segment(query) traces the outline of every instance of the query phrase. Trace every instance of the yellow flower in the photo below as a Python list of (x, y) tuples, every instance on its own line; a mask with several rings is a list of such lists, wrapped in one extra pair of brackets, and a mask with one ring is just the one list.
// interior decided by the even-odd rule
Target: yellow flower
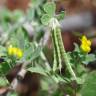
[(85, 52), (87, 53), (91, 51), (91, 48), (90, 47), (83, 44), (81, 44), (81, 49)]
[(17, 55), (20, 59), (23, 55), (23, 53), (21, 49), (18, 49), (17, 51)]
[(80, 46), (83, 51), (87, 53), (91, 51), (91, 41), (86, 38), (88, 37), (84, 36), (81, 38), (81, 46)]
[(81, 40), (82, 44), (85, 44), (91, 46), (91, 41), (86, 38), (88, 37), (84, 36), (83, 36)]
[(11, 55), (17, 56), (19, 59), (23, 56), (23, 53), (21, 49), (19, 48), (14, 47), (10, 46), (9, 46), (8, 50), (8, 54)]

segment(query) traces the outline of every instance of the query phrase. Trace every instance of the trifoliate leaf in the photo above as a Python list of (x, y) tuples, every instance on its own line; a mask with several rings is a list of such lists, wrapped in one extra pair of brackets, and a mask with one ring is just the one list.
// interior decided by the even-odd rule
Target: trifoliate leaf
[(53, 16), (55, 12), (56, 8), (56, 7), (55, 3), (51, 2), (46, 3), (43, 7), (45, 12), (51, 16)]
[(48, 25), (49, 22), (51, 18), (48, 14), (44, 14), (41, 18), (41, 20), (42, 24), (47, 25)]

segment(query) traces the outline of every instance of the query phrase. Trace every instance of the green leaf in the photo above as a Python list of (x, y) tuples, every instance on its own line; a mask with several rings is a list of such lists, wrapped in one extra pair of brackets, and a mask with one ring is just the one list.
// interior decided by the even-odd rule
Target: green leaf
[[(1, 23), (1, 27), (2, 26), (4, 32), (5, 32), (7, 31), (9, 27), (8, 23), (5, 23), (7, 22), (3, 20)], [(5, 33), (5, 34), (6, 34), (7, 33)]]
[(78, 63), (76, 70), (79, 76), (83, 75), (86, 71), (86, 69), (83, 65), (79, 64)]
[(46, 72), (43, 68), (39, 66), (40, 67), (31, 67), (27, 69), (29, 71), (33, 73), (37, 73), (42, 75), (47, 76)]
[(77, 81), (77, 84), (83, 84), (84, 83), (84, 79), (78, 77), (76, 81)]
[(27, 16), (30, 21), (32, 21), (32, 19), (34, 19), (35, 14), (35, 10), (36, 9), (32, 8), (28, 10), (28, 16)]
[(43, 7), (45, 12), (49, 15), (52, 16), (55, 14), (56, 6), (54, 2), (47, 2)]
[(41, 47), (36, 48), (33, 52), (33, 50), (32, 46), (28, 48), (24, 53), (23, 59), (22, 57), (20, 61), (25, 61), (26, 60), (31, 61), (35, 59), (40, 56), (41, 50), (42, 50)]
[(10, 92), (6, 95), (9, 96), (17, 96), (19, 95), (15, 92)]
[(36, 48), (34, 52), (33, 51), (32, 55), (30, 59), (31, 61), (35, 59), (39, 56), (40, 56), (41, 50), (42, 50), (41, 47), (37, 47), (39, 48)]
[(44, 1), (45, 0), (31, 0), (32, 2), (32, 7), (34, 8), (38, 8)]
[(49, 22), (51, 18), (48, 14), (44, 14), (41, 18), (41, 21), (43, 25), (48, 25)]
[(2, 17), (0, 19), (7, 21), (9, 21), (11, 17), (11, 11), (5, 9), (0, 11), (2, 13), (0, 17)]
[(36, 10), (38, 16), (42, 16), (43, 11), (38, 7)]
[(85, 83), (84, 83), (82, 88), (81, 91), (81, 95), (84, 96), (96, 96), (96, 71), (93, 71), (95, 72), (91, 72), (90, 75), (89, 73), (87, 77), (86, 75), (86, 78)]
[(21, 57), (21, 61), (24, 61), (30, 59), (29, 57), (31, 56), (33, 51), (33, 47), (32, 46), (28, 46), (30, 47), (26, 49), (22, 58)]
[(61, 76), (56, 74), (56, 76), (59, 82), (67, 83), (67, 81)]
[(6, 75), (13, 67), (9, 64), (5, 62), (1, 64), (0, 65), (0, 75), (4, 75), (2, 74)]
[(12, 21), (16, 22), (17, 21), (21, 18), (22, 18), (23, 14), (24, 15), (22, 11), (19, 10), (15, 10), (15, 11), (11, 13), (11, 17)]
[(60, 20), (64, 19), (65, 13), (63, 10), (59, 15), (56, 16), (57, 19)]
[(75, 48), (74, 51), (79, 52), (80, 52), (80, 48), (78, 44), (74, 43)]
[(6, 48), (2, 46), (0, 46), (0, 57), (3, 56), (7, 55), (6, 54)]
[(18, 41), (18, 47), (22, 49), (24, 49), (25, 40), (24, 35), (23, 29), (21, 28), (20, 27), (17, 31), (16, 38)]
[(0, 77), (0, 86), (6, 86), (8, 83), (7, 79), (4, 77)]
[(96, 58), (94, 54), (88, 54), (87, 56), (86, 54), (85, 61), (82, 62), (85, 64), (87, 64), (91, 62), (96, 60)]

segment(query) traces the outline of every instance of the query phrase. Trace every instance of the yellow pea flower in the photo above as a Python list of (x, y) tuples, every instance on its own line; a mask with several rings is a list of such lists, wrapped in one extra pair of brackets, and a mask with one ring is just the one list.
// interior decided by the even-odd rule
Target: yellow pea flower
[(86, 38), (88, 37), (84, 36), (83, 36), (81, 40), (82, 44), (85, 44), (91, 46), (91, 41)]
[(89, 53), (91, 50), (91, 41), (86, 38), (88, 37), (84, 36), (81, 38), (81, 46), (80, 46), (83, 51), (87, 53)]
[(17, 51), (17, 55), (20, 59), (23, 55), (23, 53), (21, 49), (18, 49)]
[(90, 47), (83, 44), (81, 44), (81, 49), (85, 52), (87, 53), (91, 51), (91, 48)]
[(16, 56), (18, 49), (17, 48), (13, 47), (12, 51), (14, 56), (15, 54)]
[(11, 55), (17, 56), (19, 59), (23, 56), (23, 52), (20, 48), (16, 48), (16, 47), (9, 46), (8, 50), (8, 54)]

